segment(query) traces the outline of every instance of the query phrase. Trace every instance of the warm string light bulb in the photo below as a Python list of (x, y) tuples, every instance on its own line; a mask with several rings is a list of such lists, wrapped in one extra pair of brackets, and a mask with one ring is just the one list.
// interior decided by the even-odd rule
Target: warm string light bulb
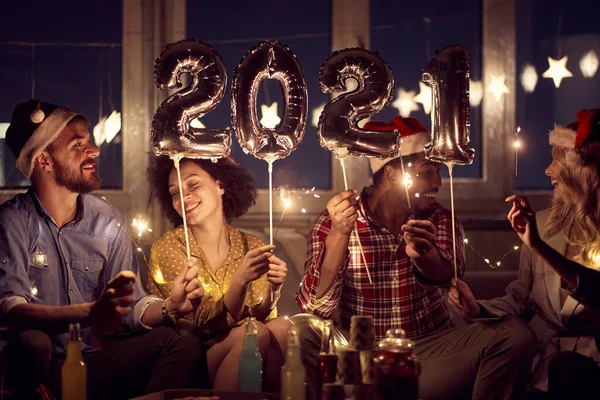
[(492, 268), (500, 267), (507, 256), (516, 251), (520, 249), (520, 246), (514, 244), (513, 248), (505, 252), (501, 257), (499, 261), (493, 263), (490, 258), (484, 256), (471, 245), (469, 243), (469, 239), (465, 237), (463, 240), (464, 244), (472, 250), (476, 254), (487, 264)]

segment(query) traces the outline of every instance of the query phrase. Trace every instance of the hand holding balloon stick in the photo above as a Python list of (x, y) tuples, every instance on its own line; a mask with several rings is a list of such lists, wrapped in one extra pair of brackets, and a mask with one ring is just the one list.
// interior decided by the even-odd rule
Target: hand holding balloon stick
[[(378, 54), (361, 48), (350, 48), (335, 52), (322, 64), (320, 72), (320, 83), (322, 91), (326, 93), (343, 93), (328, 104), (321, 113), (317, 129), (320, 145), (333, 153), (340, 162), (344, 179), (345, 189), (348, 190), (348, 185), (344, 161), (345, 157), (349, 155), (385, 158), (392, 157), (399, 153), (400, 142), (398, 132), (383, 132), (359, 128), (358, 122), (376, 114), (389, 104), (393, 95), (394, 80), (391, 69)], [(370, 284), (372, 282), (366, 258), (355, 226), (351, 235), (355, 236)], [(351, 78), (358, 82), (358, 87), (350, 92), (346, 92), (346, 82)]]
[(456, 255), (456, 237), (453, 183), (453, 166), (457, 164), (462, 165), (471, 164), (475, 151), (470, 145), (469, 100), (469, 67), (467, 49), (467, 45), (456, 45), (437, 50), (435, 55), (423, 69), (423, 81), (432, 87), (431, 136), (431, 142), (425, 146), (426, 158), (431, 161), (442, 163), (448, 166), (450, 182), (453, 246), (454, 257), (453, 264), (456, 279), (458, 274)]

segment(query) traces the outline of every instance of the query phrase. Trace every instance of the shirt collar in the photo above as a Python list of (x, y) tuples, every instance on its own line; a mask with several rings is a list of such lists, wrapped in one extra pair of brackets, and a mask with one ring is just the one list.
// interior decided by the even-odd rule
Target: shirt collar
[[(32, 187), (27, 191), (37, 212), (40, 216), (48, 218), (56, 224), (53, 219), (45, 209), (42, 204)], [(83, 194), (79, 194), (77, 197), (77, 206), (75, 218), (72, 222), (76, 225), (83, 220), (85, 211), (84, 203)]]
[[(232, 226), (227, 225), (230, 243), (230, 249), (228, 255), (222, 264), (225, 264), (243, 257), (245, 253), (236, 258), (232, 256), (235, 252), (231, 249), (242, 248), (244, 245), (242, 235), (240, 230)], [(188, 235), (190, 243), (190, 255), (193, 257), (204, 259), (205, 255), (195, 240), (190, 228), (188, 226)], [(175, 229), (175, 235), (178, 240), (183, 246), (185, 249), (185, 235), (183, 225), (181, 225)]]

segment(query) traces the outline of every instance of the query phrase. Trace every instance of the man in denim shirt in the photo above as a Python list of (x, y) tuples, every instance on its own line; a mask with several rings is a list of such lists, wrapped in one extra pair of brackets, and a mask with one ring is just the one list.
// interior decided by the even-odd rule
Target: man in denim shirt
[[(15, 338), (7, 347), (9, 377), (14, 382), (20, 398), (29, 398), (36, 387), (43, 383), (50, 386), (56, 394), (60, 393), (60, 367), (65, 355), (68, 323), (79, 323), (83, 329), (84, 357), (88, 371), (88, 398), (128, 398), (164, 389), (205, 386), (208, 381), (204, 348), (199, 338), (163, 325), (171, 325), (178, 317), (194, 310), (204, 293), (195, 268), (186, 268), (173, 284), (171, 297), (164, 301), (146, 294), (140, 284), (137, 265), (122, 215), (107, 202), (87, 193), (99, 188), (101, 181), (94, 167), (100, 150), (91, 142), (87, 119), (70, 109), (35, 100), (16, 105), (6, 136), (6, 142), (17, 159), (17, 167), (31, 182), (32, 188), (0, 206), (0, 322), (15, 330)], [(93, 332), (105, 328), (119, 318), (126, 329), (143, 335), (125, 339), (104, 349), (96, 349), (92, 343)]]

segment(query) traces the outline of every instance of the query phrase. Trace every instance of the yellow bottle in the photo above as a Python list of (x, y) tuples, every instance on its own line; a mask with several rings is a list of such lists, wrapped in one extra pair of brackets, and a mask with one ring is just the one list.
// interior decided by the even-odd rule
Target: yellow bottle
[(69, 324), (69, 338), (67, 344), (66, 360), (62, 368), (62, 400), (86, 400), (87, 396), (86, 390), (87, 382), (87, 369), (83, 357), (79, 323)]
[(281, 375), (281, 400), (305, 400), (305, 370), (301, 358), (301, 351), (298, 327), (292, 326), (289, 330), (287, 352), (285, 363), (282, 368)]

